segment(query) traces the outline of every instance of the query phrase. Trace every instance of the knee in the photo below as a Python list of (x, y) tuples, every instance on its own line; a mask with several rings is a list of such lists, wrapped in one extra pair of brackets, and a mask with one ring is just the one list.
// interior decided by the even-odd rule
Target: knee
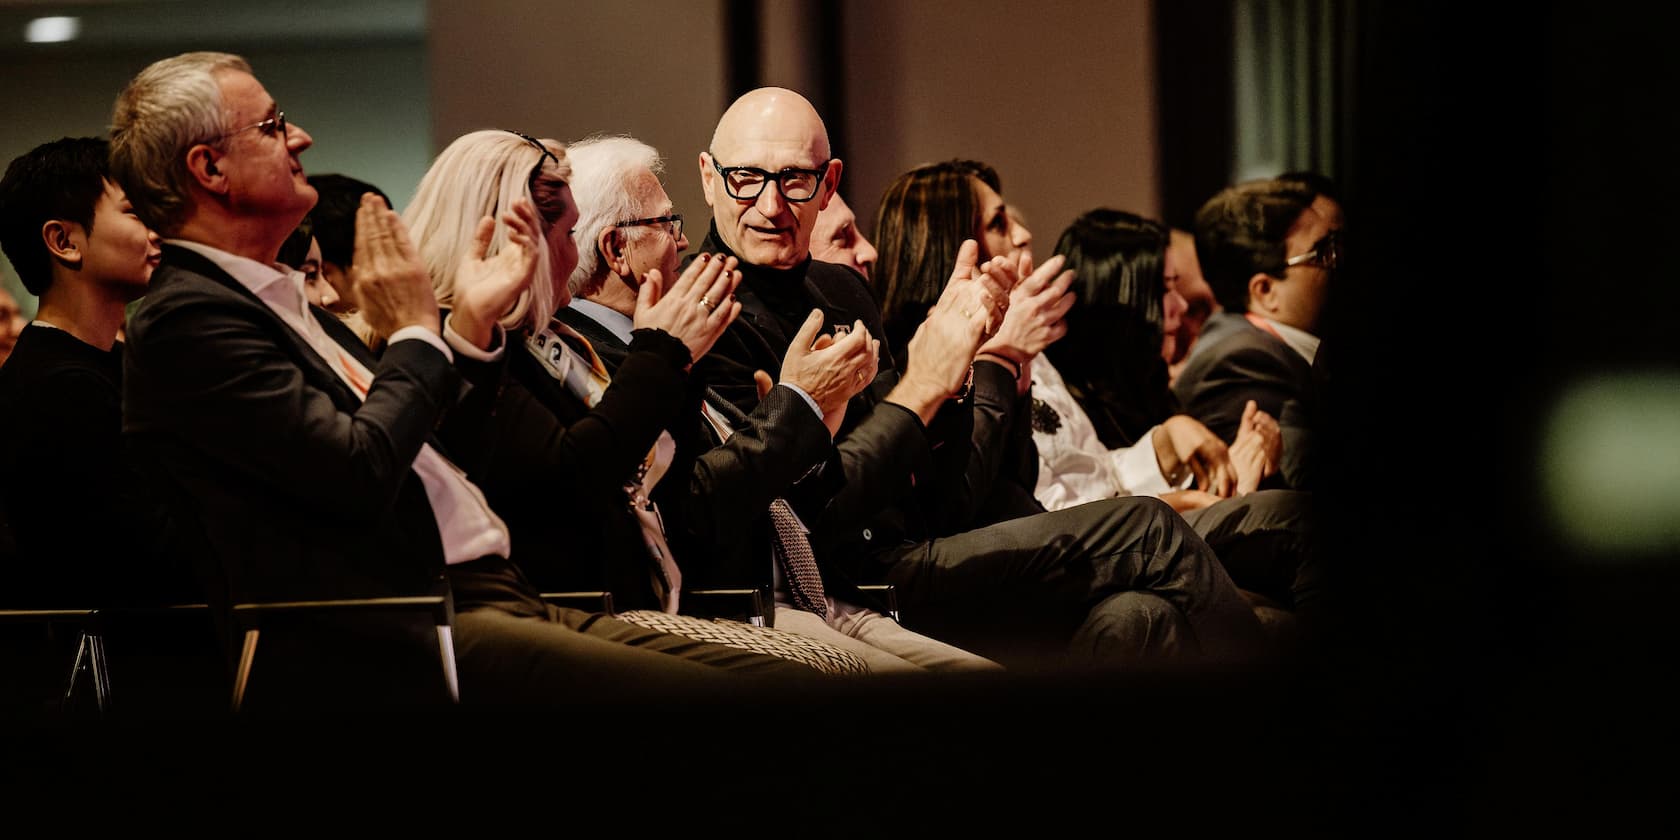
[(1145, 591), (1127, 591), (1108, 596), (1094, 608), (1076, 635), (1071, 649), (1077, 654), (1089, 657), (1092, 661), (1112, 663), (1157, 661), (1182, 657), (1196, 651), (1195, 637), (1187, 617), (1163, 597)]

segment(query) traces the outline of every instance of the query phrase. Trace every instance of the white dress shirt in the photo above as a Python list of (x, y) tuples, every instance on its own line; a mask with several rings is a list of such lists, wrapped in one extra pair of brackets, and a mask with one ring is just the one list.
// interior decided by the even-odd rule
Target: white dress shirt
[(1051, 407), (1059, 417), (1059, 426), (1053, 431), (1041, 430), (1035, 422), (1032, 435), (1040, 457), (1035, 496), (1047, 509), (1057, 510), (1096, 500), (1127, 495), (1157, 496), (1176, 489), (1162, 473), (1152, 442), (1155, 426), (1132, 446), (1110, 450), (1103, 445), (1086, 413), (1069, 393), (1059, 373), (1042, 353), (1031, 361), (1032, 398)]
[[(424, 443), (412, 467), (421, 479), (438, 526), (446, 564), (462, 563), (489, 555), (509, 557), (510, 537), (506, 525), (490, 508), (481, 491), (454, 465), (429, 445)], [(302, 274), (276, 265), (267, 265), (196, 242), (170, 239), (165, 242), (194, 251), (215, 263), (259, 298), (315, 351), (359, 397), (363, 398), (375, 375), (329, 337), (310, 313)], [(442, 338), (418, 324), (395, 331), (387, 345), (406, 340), (420, 340), (431, 344), (453, 362), (452, 350), (487, 362), (498, 358), (504, 347), (488, 353), (473, 346), (445, 323)]]

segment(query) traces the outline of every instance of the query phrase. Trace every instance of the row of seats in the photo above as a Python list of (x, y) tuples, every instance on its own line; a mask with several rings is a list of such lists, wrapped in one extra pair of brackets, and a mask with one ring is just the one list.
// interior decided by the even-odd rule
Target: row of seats
[[(181, 707), (173, 702), (221, 682), (230, 692), (229, 711), (242, 711), (264, 632), (283, 632), (288, 620), (347, 615), (369, 620), (425, 618), (435, 627), (440, 675), (452, 703), (460, 700), (453, 639), (453, 609), (447, 595), (423, 596), (235, 605), (229, 613), (239, 640), (239, 655), (229, 684), (224, 680), (209, 607), (203, 603), (150, 608), (92, 609), (0, 609), (0, 626), (9, 630), (7, 641), (15, 655), (6, 657), (22, 665), (10, 675), (16, 695), (10, 703), (49, 712), (72, 713), (87, 706), (88, 692), (97, 715), (112, 714), (119, 694), (112, 678), (112, 637), (127, 638), (139, 661), (127, 670), (171, 698), (166, 707), (181, 711), (211, 707), (199, 696)], [(772, 623), (774, 603), (768, 588), (686, 590), (683, 597), (697, 614), (763, 626)], [(554, 605), (610, 614), (615, 611), (611, 591), (544, 592), (543, 598)], [(862, 587), (880, 594), (898, 619), (895, 589), (889, 584)], [(169, 683), (184, 667), (192, 674), (185, 685), (157, 685), (157, 678)], [(167, 663), (147, 674), (147, 663)]]

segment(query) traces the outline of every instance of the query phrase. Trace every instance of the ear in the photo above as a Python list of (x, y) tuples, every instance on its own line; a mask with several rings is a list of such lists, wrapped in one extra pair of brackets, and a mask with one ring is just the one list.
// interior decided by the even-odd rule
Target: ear
[(624, 256), (624, 240), (620, 229), (609, 226), (602, 229), (598, 235), (596, 242), (598, 250), (608, 269), (614, 274), (623, 277), (631, 270), (628, 263)]
[(1275, 292), (1276, 285), (1279, 279), (1264, 272), (1258, 272), (1250, 277), (1248, 284), (1249, 310), (1263, 314), (1273, 313), (1276, 307)]
[(79, 246), (71, 233), (81, 230), (80, 224), (54, 219), (44, 223), (41, 230), (42, 239), (46, 248), (55, 260), (72, 268), (79, 268), (83, 259)]
[(819, 211), (826, 208), (837, 192), (844, 166), (843, 160), (837, 158), (833, 161), (825, 178), (828, 188), (819, 205)]
[(187, 169), (197, 183), (207, 191), (217, 194), (225, 194), (228, 190), (227, 176), (216, 165), (216, 152), (209, 144), (196, 144), (186, 152)]
[(703, 151), (698, 154), (698, 165), (702, 182), (703, 194), (708, 207), (715, 207), (713, 196), (715, 171), (711, 164), (711, 160), (708, 152)]

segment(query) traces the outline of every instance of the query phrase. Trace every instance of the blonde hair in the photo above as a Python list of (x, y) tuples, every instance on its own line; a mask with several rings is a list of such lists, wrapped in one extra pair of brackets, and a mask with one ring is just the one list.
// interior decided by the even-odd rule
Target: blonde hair
[(565, 213), (563, 193), (571, 174), (564, 145), (549, 139), (538, 141), (510, 131), (480, 130), (461, 136), (440, 153), (421, 181), (403, 217), (429, 273), (438, 302), (443, 306), (453, 306), (459, 263), (471, 249), (478, 224), (485, 215), (497, 218), (498, 223), (485, 257), (492, 257), (507, 243), (508, 229), (499, 218), (519, 197), (532, 200), (543, 219), (545, 243), (538, 249), (536, 279), (500, 322), (506, 330), (534, 330), (545, 326), (557, 309), (560, 285), (568, 278), (555, 276), (555, 255), (545, 242), (549, 227)]

